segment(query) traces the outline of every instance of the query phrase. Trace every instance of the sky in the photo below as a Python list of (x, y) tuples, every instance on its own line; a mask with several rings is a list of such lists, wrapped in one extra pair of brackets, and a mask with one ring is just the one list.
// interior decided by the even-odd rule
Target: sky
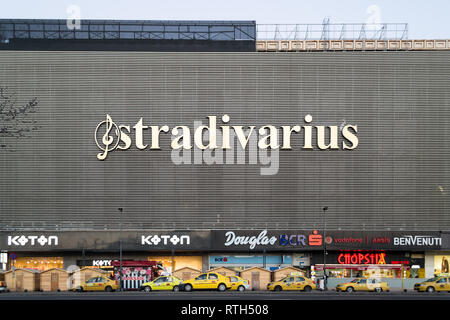
[(76, 6), (79, 10), (81, 19), (166, 20), (254, 20), (259, 24), (292, 24), (321, 23), (325, 17), (329, 17), (331, 23), (366, 23), (370, 21), (378, 23), (408, 23), (408, 39), (439, 39), (450, 38), (450, 0), (382, 0), (378, 1), (354, 0), (310, 0), (306, 1), (294, 0), (224, 0), (220, 1), (212, 0), (161, 0), (157, 1), (147, 0), (107, 1), (109, 0), (27, 0), (4, 1), (1, 8), (0, 18), (49, 19), (66, 19), (75, 13), (70, 8)]

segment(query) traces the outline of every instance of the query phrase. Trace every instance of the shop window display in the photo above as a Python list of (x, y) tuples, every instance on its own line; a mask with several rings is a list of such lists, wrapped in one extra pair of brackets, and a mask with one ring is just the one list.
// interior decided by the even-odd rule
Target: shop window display
[(36, 270), (43, 271), (54, 268), (64, 268), (64, 259), (61, 257), (18, 257), (14, 263), (14, 268), (21, 268), (32, 269)]

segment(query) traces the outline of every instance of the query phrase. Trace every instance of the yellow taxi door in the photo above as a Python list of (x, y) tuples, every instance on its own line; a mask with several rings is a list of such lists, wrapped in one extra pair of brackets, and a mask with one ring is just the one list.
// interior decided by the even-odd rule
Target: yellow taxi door
[(206, 289), (208, 285), (208, 274), (202, 274), (197, 277), (196, 276), (194, 283), (193, 281), (193, 285), (194, 289)]
[(296, 277), (295, 280), (295, 289), (299, 290), (303, 290), (303, 289), (305, 285), (305, 279), (302, 277)]
[(169, 276), (170, 277), (166, 277), (165, 282), (164, 280), (163, 290), (172, 290), (173, 286), (172, 284), (173, 282), (173, 278)]
[(296, 289), (296, 285), (294, 279), (294, 277), (290, 277), (286, 278), (284, 282), (285, 284), (285, 288), (282, 289), (284, 290), (294, 290)]
[(97, 279), (95, 289), (96, 287), (96, 291), (104, 291), (106, 286), (106, 279), (102, 277), (98, 277)]
[(236, 277), (230, 276), (232, 277), (228, 277), (230, 278), (230, 282), (231, 286), (230, 290), (237, 290), (238, 279)]
[(160, 277), (154, 281), (152, 290), (164, 290), (167, 281), (167, 277)]
[(366, 291), (368, 290), (367, 283), (367, 279), (360, 279), (356, 287), (358, 287), (355, 289), (359, 290)]
[(96, 278), (91, 278), (86, 281), (85, 284), (85, 290), (90, 291), (96, 291), (96, 287), (94, 286), (96, 286), (97, 278), (95, 277)]
[(436, 291), (444, 291), (448, 290), (447, 287), (447, 280), (446, 278), (442, 278), (440, 279), (436, 282), (436, 286), (435, 287)]
[(218, 275), (214, 273), (210, 273), (208, 277), (208, 288), (214, 288), (218, 287), (219, 283), (219, 277)]

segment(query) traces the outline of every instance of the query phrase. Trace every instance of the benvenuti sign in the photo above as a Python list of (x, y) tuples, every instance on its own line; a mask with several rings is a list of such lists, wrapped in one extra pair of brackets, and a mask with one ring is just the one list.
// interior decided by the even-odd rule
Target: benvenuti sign
[[(193, 131), (188, 125), (178, 125), (172, 128), (167, 125), (153, 125), (146, 123), (142, 117), (133, 125), (129, 124), (120, 124), (114, 121), (111, 115), (107, 114), (105, 119), (96, 126), (94, 136), (95, 142), (100, 151), (97, 155), (97, 160), (106, 160), (111, 152), (117, 150), (129, 150), (133, 145), (140, 150), (158, 150), (170, 148), (174, 151), (188, 151), (195, 149), (201, 151), (232, 152), (236, 146), (236, 150), (255, 149), (252, 151), (270, 150), (274, 152), (281, 150), (293, 150), (292, 143), (293, 139), (300, 139), (301, 149), (308, 150), (352, 150), (357, 148), (359, 141), (357, 135), (357, 125), (343, 123), (329, 126), (319, 125), (313, 125), (313, 117), (308, 114), (304, 117), (302, 124), (276, 126), (268, 124), (258, 128), (254, 125), (230, 125), (231, 117), (225, 113), (218, 122), (217, 116), (213, 115), (206, 116), (209, 124), (205, 125), (200, 121), (194, 121)], [(176, 153), (172, 153), (172, 161), (177, 164), (191, 164), (190, 159), (184, 154), (177, 158)], [(161, 135), (171, 133), (171, 141), (170, 146), (161, 146), (160, 141)], [(221, 160), (217, 154), (211, 155), (211, 159), (204, 159), (206, 164), (223, 163), (223, 155)], [(226, 164), (229, 160), (235, 157), (226, 157)], [(250, 152), (250, 157), (255, 154)]]

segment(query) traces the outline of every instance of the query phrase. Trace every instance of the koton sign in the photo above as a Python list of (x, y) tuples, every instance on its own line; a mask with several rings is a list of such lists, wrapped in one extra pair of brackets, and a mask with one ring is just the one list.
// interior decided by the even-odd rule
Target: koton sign
[(33, 246), (37, 245), (42, 246), (57, 246), (58, 244), (58, 236), (32, 235), (18, 235), (16, 236), (8, 236), (7, 242), (8, 246), (24, 246), (28, 245)]
[(161, 244), (164, 245), (168, 245), (170, 244), (175, 246), (178, 245), (190, 245), (190, 236), (188, 235), (179, 235), (181, 236), (175, 235), (147, 235), (149, 236), (142, 235), (141, 238), (141, 244), (144, 245), (157, 246)]
[(111, 266), (111, 264), (112, 260), (92, 260), (92, 266), (96, 266), (100, 267)]

